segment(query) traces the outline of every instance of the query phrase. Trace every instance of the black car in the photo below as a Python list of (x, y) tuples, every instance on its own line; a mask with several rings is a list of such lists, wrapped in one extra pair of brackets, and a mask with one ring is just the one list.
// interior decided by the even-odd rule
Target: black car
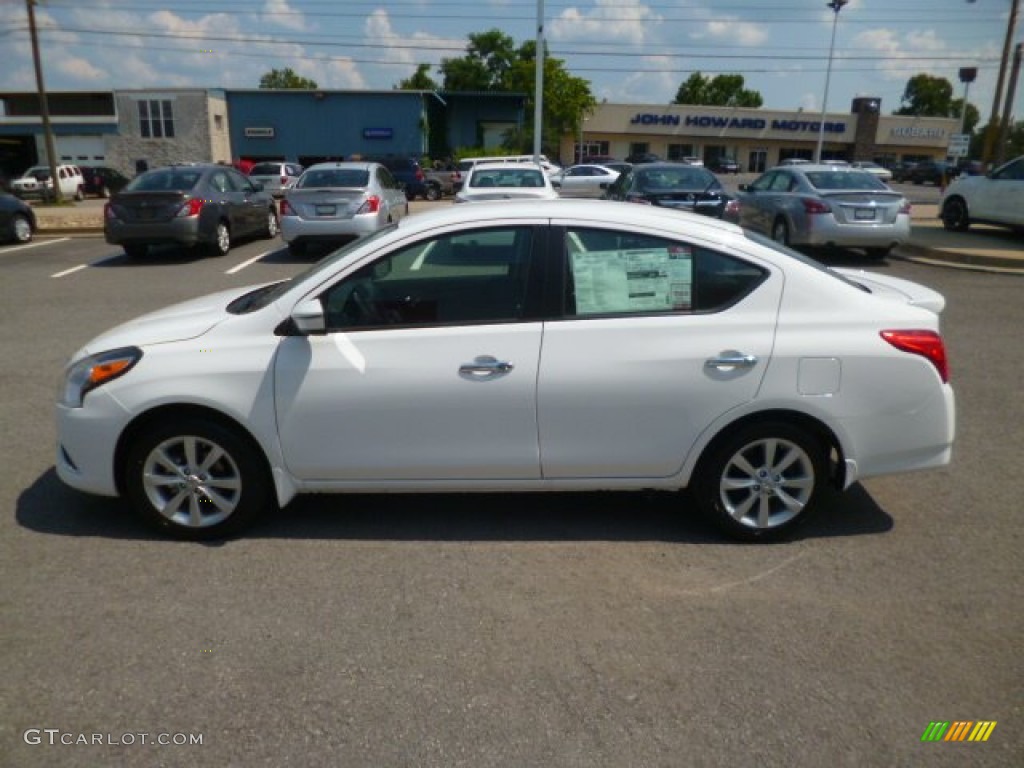
[(710, 167), (714, 172), (718, 173), (739, 174), (741, 169), (739, 163), (733, 158), (722, 156), (711, 161)]
[(130, 179), (115, 169), (103, 166), (80, 166), (84, 181), (83, 190), (86, 195), (94, 195), (101, 198), (107, 198), (120, 191), (129, 183)]
[(929, 160), (917, 163), (905, 176), (905, 181), (918, 185), (929, 183), (942, 186), (952, 180), (958, 173), (955, 166), (945, 161), (935, 161)]
[(647, 152), (641, 152), (629, 155), (625, 158), (625, 162), (636, 164), (657, 163), (662, 162), (662, 158), (655, 153)]
[(650, 163), (636, 166), (621, 174), (618, 179), (607, 187), (606, 194), (607, 199), (652, 205), (694, 212), (718, 218), (722, 218), (726, 204), (729, 200), (716, 176), (705, 168), (677, 163)]
[(396, 180), (404, 186), (407, 199), (411, 201), (417, 198), (428, 199), (430, 195), (425, 174), (420, 165), (419, 161), (414, 158), (396, 155), (385, 155), (383, 156), (367, 156), (360, 159), (379, 163), (385, 166)]
[(251, 234), (273, 239), (279, 232), (278, 215), (273, 197), (234, 168), (224, 165), (193, 164), (167, 167), (145, 172), (134, 179), (104, 206), (104, 234), (108, 243), (122, 246), (130, 258), (144, 257), (150, 245), (170, 243), (188, 247), (203, 247), (216, 256), (227, 254), (234, 240)]
[(31, 206), (20, 199), (8, 193), (0, 193), (0, 240), (24, 243), (30, 242), (37, 227), (35, 214)]

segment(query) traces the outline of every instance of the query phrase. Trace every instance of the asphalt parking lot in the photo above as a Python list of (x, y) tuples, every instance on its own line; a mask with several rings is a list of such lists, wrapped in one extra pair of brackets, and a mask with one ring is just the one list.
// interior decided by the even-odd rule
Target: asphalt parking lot
[[(942, 471), (872, 479), (830, 499), (826, 511), (790, 543), (751, 546), (726, 542), (692, 512), (685, 496), (627, 494), (304, 497), (240, 540), (208, 545), (171, 542), (155, 537), (116, 501), (85, 496), (64, 487), (53, 473), (53, 398), (65, 359), (96, 333), (147, 311), (205, 293), (287, 277), (311, 263), (293, 260), (279, 240), (242, 242), (223, 259), (195, 258), (170, 248), (135, 263), (97, 237), (40, 238), (29, 247), (0, 246), (0, 335), (8, 362), (0, 376), (0, 417), (5, 428), (0, 531), (5, 695), (0, 704), (0, 763), (13, 766), (915, 766), (1019, 766), (1024, 752), (1024, 674), (1020, 448), (1024, 439), (1019, 338), (1024, 322), (1024, 277), (954, 270), (894, 260), (872, 267), (934, 287), (948, 298), (944, 324), (959, 409), (954, 463)], [(985, 743), (922, 743), (929, 722), (996, 721)]]

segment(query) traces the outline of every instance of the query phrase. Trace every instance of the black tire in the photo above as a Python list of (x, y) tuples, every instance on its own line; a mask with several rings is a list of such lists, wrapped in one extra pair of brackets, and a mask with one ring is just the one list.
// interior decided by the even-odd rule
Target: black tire
[(16, 214), (11, 218), (9, 235), (12, 240), (17, 243), (27, 243), (31, 241), (33, 236), (33, 229), (30, 220), (25, 216), (21, 214)]
[(208, 249), (211, 256), (218, 257), (227, 255), (230, 251), (231, 245), (230, 229), (224, 220), (218, 221), (215, 229), (214, 240), (209, 244)]
[(82, 186), (78, 186), (74, 193), (74, 198), (76, 201), (80, 201), (84, 200), (85, 196), (84, 191)]
[(101, 198), (106, 199), (110, 197), (110, 192), (109, 188), (105, 185), (101, 185), (98, 191), (98, 196)]
[(814, 513), (817, 499), (826, 480), (828, 463), (828, 449), (820, 440), (803, 429), (783, 422), (763, 422), (743, 427), (711, 445), (699, 464), (693, 485), (697, 504), (730, 537), (747, 541), (764, 541), (777, 539), (787, 534)]
[(950, 231), (967, 231), (970, 225), (970, 221), (966, 202), (960, 197), (955, 196), (949, 198), (944, 202), (941, 216), (944, 228)]
[(126, 245), (122, 247), (127, 257), (131, 259), (140, 259), (145, 257), (148, 252), (148, 246), (144, 245)]
[(442, 193), (439, 186), (432, 184), (427, 186), (424, 196), (425, 200), (430, 201), (436, 201), (442, 198)]
[(892, 246), (887, 246), (885, 247), (877, 247), (865, 248), (865, 253), (868, 258), (876, 260), (883, 260), (892, 252)]
[(125, 495), (135, 510), (149, 523), (161, 531), (176, 538), (195, 540), (221, 538), (240, 532), (264, 512), (275, 507), (274, 492), (262, 455), (248, 438), (217, 422), (194, 417), (165, 420), (143, 431), (126, 452), (123, 473)]
[(790, 245), (790, 236), (789, 227), (786, 220), (780, 217), (773, 222), (771, 234), (771, 238), (776, 242), (786, 246)]
[(292, 242), (288, 244), (289, 253), (292, 257), (301, 258), (305, 256), (307, 251), (306, 244), (302, 242)]
[(273, 239), (280, 233), (278, 215), (272, 207), (267, 213), (266, 221), (262, 235), (265, 239)]

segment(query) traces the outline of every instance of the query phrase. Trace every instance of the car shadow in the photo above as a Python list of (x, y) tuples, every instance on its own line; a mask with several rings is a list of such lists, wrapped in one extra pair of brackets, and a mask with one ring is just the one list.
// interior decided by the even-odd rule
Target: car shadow
[(303, 255), (297, 256), (292, 254), (286, 245), (261, 260), (262, 262), (272, 264), (315, 263), (325, 258), (339, 248), (347, 245), (352, 241), (340, 241), (333, 243), (312, 243), (308, 244)]
[[(300, 496), (286, 508), (266, 517), (244, 533), (244, 538), (346, 540), (417, 541), (657, 541), (685, 543), (729, 543), (709, 521), (698, 512), (688, 493), (593, 492), (589, 493), (425, 494), (329, 494)], [(142, 522), (122, 500), (82, 494), (63, 485), (52, 467), (19, 495), (15, 516), (20, 526), (41, 534), (135, 540), (171, 541)], [(826, 488), (820, 513), (785, 541), (879, 534), (892, 530), (893, 520), (858, 483), (844, 493)], [(219, 546), (230, 542), (216, 541), (207, 545)]]
[(850, 268), (860, 268), (874, 270), (883, 270), (891, 268), (888, 258), (869, 257), (861, 250), (834, 246), (834, 247), (815, 249), (807, 249), (802, 252), (828, 266)]
[(97, 268), (149, 267), (156, 266), (177, 265), (203, 261), (210, 257), (200, 249), (169, 244), (167, 245), (150, 246), (146, 256), (138, 258), (131, 258), (122, 250), (116, 250), (109, 256), (93, 262), (89, 266)]

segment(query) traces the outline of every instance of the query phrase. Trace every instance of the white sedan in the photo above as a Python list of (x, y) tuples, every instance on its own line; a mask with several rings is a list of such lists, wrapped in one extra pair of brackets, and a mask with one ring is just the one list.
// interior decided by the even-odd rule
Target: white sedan
[(591, 164), (580, 164), (563, 169), (550, 178), (562, 197), (580, 197), (599, 198), (603, 196), (606, 190), (619, 176), (619, 172), (601, 165)]
[(502, 200), (546, 199), (557, 199), (558, 195), (549, 176), (541, 165), (530, 162), (477, 162), (469, 169), (462, 185), (454, 198), (454, 203), (483, 202)]
[(983, 223), (1024, 229), (1024, 155), (999, 167), (986, 176), (962, 176), (951, 183), (945, 191), (939, 204), (939, 214), (946, 229), (965, 232), (972, 223)]
[(813, 513), (829, 483), (843, 489), (868, 476), (946, 466), (954, 435), (954, 400), (939, 323), (944, 298), (926, 287), (883, 274), (832, 271), (760, 236), (708, 217), (608, 201), (545, 200), (457, 206), (411, 217), (343, 248), (291, 280), (206, 296), (141, 317), (93, 339), (70, 358), (57, 406), (56, 472), (70, 486), (99, 495), (124, 495), (141, 514), (175, 537), (204, 538), (231, 535), (301, 492), (476, 492), (693, 489), (691, 498), (732, 536), (765, 540), (785, 533)]

